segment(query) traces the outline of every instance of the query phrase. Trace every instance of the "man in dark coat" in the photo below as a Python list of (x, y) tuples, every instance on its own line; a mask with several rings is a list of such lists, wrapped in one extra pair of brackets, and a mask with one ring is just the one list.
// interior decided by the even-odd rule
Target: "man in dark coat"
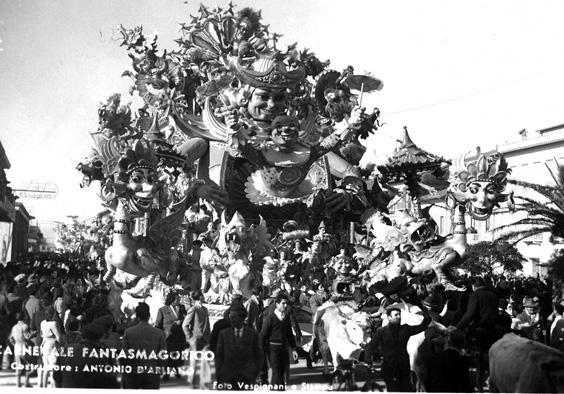
[(234, 389), (243, 390), (245, 384), (254, 384), (261, 369), (263, 361), (263, 353), (259, 343), (259, 333), (253, 328), (243, 324), (247, 314), (245, 309), (242, 305), (237, 304), (229, 311), (229, 318), (232, 326), (219, 332), (217, 345), (215, 351), (215, 359), (218, 382), (231, 384)]
[(444, 351), (434, 354), (429, 361), (429, 367), (426, 379), (425, 389), (429, 392), (448, 392), (452, 393), (459, 392), (473, 392), (470, 382), (469, 368), (470, 366), (469, 357), (463, 354), (462, 350), (464, 346), (464, 333), (458, 330), (450, 332), (448, 346)]
[(494, 289), (490, 286), (486, 286), (484, 279), (480, 277), (475, 277), (472, 284), (473, 292), (469, 298), (466, 312), (456, 326), (457, 329), (463, 329), (470, 326), (472, 335), (474, 338), (476, 346), (483, 351), (487, 351), (492, 344), (499, 338), (495, 328), (498, 315), (498, 309), (499, 301)]
[(260, 331), (262, 322), (264, 306), (261, 298), (263, 290), (261, 286), (256, 286), (258, 287), (253, 288), (251, 298), (244, 303), (245, 308), (247, 311), (247, 316), (245, 322), (249, 326), (254, 328), (258, 331)]
[[(149, 354), (153, 351), (157, 353), (166, 349), (165, 332), (148, 324), (150, 313), (149, 305), (141, 301), (136, 308), (136, 316), (139, 321), (137, 325), (126, 329), (123, 338), (123, 348), (126, 352), (131, 349), (135, 351), (144, 351)], [(123, 374), (122, 382), (124, 389), (159, 389), (160, 385), (160, 374), (156, 368), (163, 366), (160, 360), (142, 359), (127, 359), (128, 364), (132, 366), (132, 374)], [(145, 373), (140, 373), (140, 371), (145, 371)]]
[(215, 322), (213, 328), (211, 332), (210, 341), (210, 350), (215, 353), (218, 341), (219, 334), (222, 330), (227, 328), (231, 326), (231, 322), (229, 318), (229, 313), (231, 309), (236, 307), (243, 306), (242, 299), (242, 295), (235, 294), (232, 298), (232, 304), (223, 312), (223, 317)]
[(383, 356), (382, 371), (382, 375), (386, 385), (387, 391), (397, 391), (408, 392), (413, 391), (411, 380), (411, 371), (409, 357), (407, 350), (407, 343), (410, 337), (424, 331), (430, 323), (431, 319), (425, 306), (420, 306), (424, 314), (424, 319), (419, 325), (413, 326), (405, 324), (401, 325), (401, 313), (400, 309), (393, 307), (387, 309), (388, 325), (378, 328), (374, 334), (366, 349), (366, 359), (371, 360), (373, 354), (378, 353)]

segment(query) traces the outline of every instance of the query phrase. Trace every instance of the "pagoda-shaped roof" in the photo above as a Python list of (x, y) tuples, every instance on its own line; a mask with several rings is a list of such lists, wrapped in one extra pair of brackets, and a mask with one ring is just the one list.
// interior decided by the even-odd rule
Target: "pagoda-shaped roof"
[(144, 139), (149, 141), (159, 159), (163, 160), (163, 164), (171, 166), (180, 166), (184, 162), (185, 158), (174, 150), (171, 144), (166, 141), (166, 136), (161, 130), (159, 124), (158, 115), (157, 112), (154, 116), (152, 124), (149, 130), (145, 132)]
[(389, 158), (387, 163), (376, 168), (384, 175), (400, 175), (415, 171), (427, 171), (437, 169), (441, 166), (442, 163), (450, 163), (441, 157), (425, 151), (417, 146), (411, 139), (407, 130), (407, 127), (404, 127), (404, 133), (403, 140), (398, 148), (396, 148), (393, 155)]

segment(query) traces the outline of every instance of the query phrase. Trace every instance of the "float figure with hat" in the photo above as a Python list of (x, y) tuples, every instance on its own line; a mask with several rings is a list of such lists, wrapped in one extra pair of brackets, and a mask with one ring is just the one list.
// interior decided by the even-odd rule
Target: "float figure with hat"
[[(327, 269), (334, 255), (335, 293), (347, 296), (361, 286), (428, 274), (449, 290), (463, 290), (456, 285), (453, 269), (464, 259), (467, 247), (465, 213), (484, 221), (502, 201), (511, 205), (511, 195), (504, 193), (508, 167), (502, 155), (466, 157), (454, 163), (420, 149), (405, 130), (404, 139), (388, 161), (368, 176), (359, 166), (366, 149), (363, 141), (380, 127), (378, 108), (369, 113), (362, 107), (363, 95), (382, 89), (383, 83), (370, 75), (357, 75), (351, 66), (339, 73), (307, 50), (298, 51), (296, 43), (281, 49), (277, 35), (262, 24), (260, 12), (245, 7), (236, 13), (232, 5), (211, 10), (203, 6), (182, 28), (177, 50), (158, 52), (156, 41), (145, 36), (141, 28), (120, 29), (133, 67), (123, 75), (132, 79), (131, 94), (137, 93), (143, 105), (134, 111), (115, 94), (99, 110), (99, 128), (92, 135), (94, 146), (92, 155), (77, 168), (83, 173), (83, 187), (100, 180), (100, 196), (113, 213), (111, 244), (105, 252), (107, 271), (104, 280), (116, 282), (136, 296), (147, 296), (156, 281), (173, 288), (181, 279), (182, 229), (191, 227), (203, 231), (207, 221), (186, 213), (189, 206), (208, 200), (217, 216), (222, 215), (218, 238), (201, 238), (208, 248), (217, 249), (217, 256), (206, 261), (203, 284), (212, 283), (205, 300), (227, 304), (233, 297), (250, 298), (253, 286), (266, 283), (269, 291), (286, 286), (298, 260), (303, 267), (302, 280), (327, 283)], [(422, 199), (429, 190), (446, 191), (448, 206), (453, 212), (451, 234), (441, 235), (428, 210), (422, 208)], [(325, 307), (336, 320), (343, 317), (350, 323), (360, 304), (343, 300)], [(391, 195), (406, 202), (405, 209), (389, 214)], [(287, 249), (295, 241), (312, 243), (309, 252)], [(354, 244), (358, 248), (355, 256), (337, 252)], [(281, 259), (282, 250), (291, 255), (285, 273)], [(358, 330), (358, 348), (364, 343), (365, 323), (362, 330)], [(357, 241), (357, 231), (366, 232), (362, 246)]]
[[(184, 171), (184, 161), (172, 152), (160, 148), (152, 141), (145, 138), (139, 139), (119, 139), (120, 133), (110, 130), (107, 138), (94, 134), (94, 147), (92, 156), (88, 159), (89, 165), (96, 163), (101, 170), (92, 177), (87, 178), (89, 184), (91, 180), (99, 180), (101, 184), (100, 196), (113, 213), (112, 243), (105, 252), (107, 271), (104, 280), (110, 281), (119, 273), (116, 279), (123, 289), (138, 286), (129, 292), (133, 295), (146, 296), (158, 276), (164, 282), (172, 286), (176, 283), (179, 266), (179, 257), (176, 248), (180, 239), (182, 222), (187, 208), (194, 202), (201, 198), (207, 198), (215, 202), (224, 202), (222, 192), (213, 186), (190, 177), (189, 171)], [(140, 222), (142, 218), (146, 229), (140, 232), (136, 230), (136, 224)], [(177, 171), (172, 182), (166, 171), (171, 168)]]
[[(385, 165), (379, 166), (382, 183), (388, 187), (401, 188), (411, 201), (410, 208), (390, 215), (372, 210), (365, 210), (363, 220), (372, 233), (372, 250), (360, 247), (359, 251), (365, 257), (377, 250), (377, 257), (369, 269), (373, 278), (387, 276), (393, 252), (400, 252), (408, 273), (416, 276), (433, 272), (438, 280), (448, 290), (460, 291), (465, 289), (453, 284), (454, 275), (453, 269), (463, 261), (468, 247), (466, 221), (465, 215), (467, 210), (475, 220), (486, 220), (500, 203), (507, 202), (509, 209), (513, 208), (511, 194), (504, 192), (509, 171), (503, 155), (496, 153), (486, 156), (478, 152), (475, 158), (461, 157), (451, 166), (449, 162), (423, 150), (414, 144), (405, 128), (402, 143)], [(451, 233), (444, 236), (439, 234), (437, 224), (430, 215), (431, 204), (422, 210), (420, 199), (428, 183), (440, 184), (448, 175), (448, 181), (443, 181), (447, 205), (452, 211)]]
[[(331, 214), (348, 211), (353, 200), (365, 200), (363, 188), (356, 190), (339, 184), (339, 179), (353, 177), (363, 184), (358, 166), (361, 155), (354, 158), (341, 149), (354, 144), (377, 128), (377, 115), (366, 115), (360, 106), (363, 93), (381, 89), (381, 82), (371, 77), (362, 78), (352, 75), (352, 67), (333, 79), (327, 62), (322, 62), (308, 50), (298, 51), (296, 43), (283, 50), (277, 49), (278, 35), (270, 32), (261, 22), (261, 13), (247, 7), (236, 13), (231, 4), (225, 8), (207, 9), (204, 5), (188, 24), (183, 24), (177, 50), (159, 52), (156, 38), (144, 36), (142, 26), (131, 29), (120, 27), (124, 45), (132, 61), (132, 69), (122, 74), (132, 80), (130, 94), (138, 93), (143, 105), (136, 112), (122, 103), (120, 95), (113, 95), (99, 110), (100, 126), (93, 136), (94, 148), (92, 156), (78, 167), (84, 176), (83, 185), (99, 180), (102, 184), (102, 197), (115, 211), (113, 241), (106, 253), (107, 281), (115, 277), (127, 288), (141, 277), (149, 277), (141, 294), (145, 295), (156, 277), (173, 284), (178, 270), (178, 257), (168, 249), (175, 249), (179, 239), (172, 235), (185, 220), (182, 211), (202, 197), (227, 207), (229, 215), (236, 212), (255, 226), (261, 219), (278, 228), (298, 211), (308, 221), (298, 224), (304, 228), (332, 218)], [(144, 184), (140, 186), (128, 181), (129, 169), (118, 167), (126, 151), (134, 152), (135, 143), (153, 156), (137, 169), (135, 179)], [(149, 179), (154, 183), (152, 187), (126, 194), (122, 204), (117, 196), (129, 188), (143, 188)], [(161, 250), (144, 245), (155, 237), (166, 239)], [(351, 91), (355, 89), (361, 92), (360, 102)], [(143, 241), (131, 241), (132, 236), (141, 236)], [(342, 106), (336, 111), (336, 94)], [(134, 233), (134, 227), (142, 227), (141, 233)], [(131, 212), (124, 209), (136, 206)]]
[[(309, 50), (298, 51), (296, 43), (280, 50), (278, 42), (280, 35), (269, 32), (267, 26), (263, 25), (260, 11), (245, 7), (237, 13), (231, 4), (224, 8), (208, 9), (203, 5), (190, 22), (182, 25), (182, 37), (176, 41), (180, 47), (174, 51), (159, 53), (156, 40), (145, 36), (141, 27), (130, 29), (121, 28), (123, 43), (132, 59), (133, 71), (129, 70), (123, 74), (133, 79), (132, 92), (137, 92), (143, 100), (145, 112), (155, 117), (157, 126), (167, 129), (158, 136), (176, 153), (191, 163), (197, 161), (198, 178), (212, 181), (226, 191), (229, 197), (229, 214), (238, 211), (250, 222), (258, 223), (260, 216), (278, 228), (297, 209), (336, 213), (344, 210), (357, 195), (347, 190), (339, 191), (338, 181), (347, 175), (360, 178), (358, 163), (365, 149), (359, 141), (377, 128), (377, 114), (367, 115), (361, 107), (362, 94), (381, 89), (382, 82), (370, 76), (352, 75), (350, 70), (334, 79), (328, 62), (322, 62)], [(269, 170), (250, 161), (241, 151), (241, 146), (260, 151), (269, 161)], [(342, 107), (327, 111), (328, 100), (334, 104), (336, 92), (342, 92), (338, 94)], [(350, 90), (360, 90), (360, 101)]]

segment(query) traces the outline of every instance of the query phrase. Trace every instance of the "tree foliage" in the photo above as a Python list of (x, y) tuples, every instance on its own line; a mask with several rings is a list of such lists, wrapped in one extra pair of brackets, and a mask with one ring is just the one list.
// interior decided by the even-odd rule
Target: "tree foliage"
[(467, 270), (471, 275), (486, 274), (491, 274), (495, 268), (501, 267), (504, 272), (513, 272), (523, 269), (522, 263), (526, 260), (514, 245), (503, 242), (493, 242), (483, 241), (469, 246), (465, 260), (460, 268)]
[(555, 250), (548, 262), (548, 276), (554, 281), (564, 282), (564, 249)]
[(498, 227), (493, 231), (498, 235), (496, 240), (505, 241), (511, 240), (514, 244), (524, 239), (541, 233), (550, 232), (553, 236), (564, 237), (564, 166), (557, 163), (556, 174), (547, 167), (555, 183), (554, 187), (516, 180), (509, 180), (508, 182), (521, 187), (532, 190), (543, 196), (548, 201), (542, 201), (532, 198), (521, 196), (515, 198), (520, 202), (516, 207), (516, 212), (523, 212), (527, 213), (527, 217), (510, 224)]

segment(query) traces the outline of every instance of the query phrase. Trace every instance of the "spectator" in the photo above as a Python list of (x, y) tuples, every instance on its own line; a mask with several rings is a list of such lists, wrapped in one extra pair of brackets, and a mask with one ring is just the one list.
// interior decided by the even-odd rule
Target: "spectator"
[(65, 333), (67, 345), (71, 346), (72, 345), (81, 343), (83, 338), (82, 337), (82, 333), (80, 329), (80, 319), (76, 319), (72, 320), (68, 323), (67, 328), (66, 335)]
[(165, 333), (166, 337), (170, 336), (171, 329), (173, 325), (180, 325), (186, 315), (186, 311), (184, 306), (180, 304), (180, 298), (178, 294), (172, 291), (167, 294), (164, 306), (158, 309), (157, 315), (155, 323), (155, 327), (162, 329)]
[(247, 312), (247, 316), (245, 322), (248, 325), (258, 331), (260, 331), (261, 327), (262, 320), (264, 307), (261, 297), (262, 297), (263, 290), (261, 286), (256, 286), (258, 287), (253, 288), (251, 297), (244, 303), (245, 308)]
[(58, 287), (56, 287), (53, 291), (54, 304), (53, 305), (58, 315), (61, 320), (62, 321), (64, 317), (64, 312), (66, 309), (66, 304), (64, 298), (64, 293), (62, 288)]
[(423, 321), (418, 326), (412, 326), (405, 324), (401, 325), (401, 313), (400, 309), (393, 307), (387, 309), (388, 325), (377, 329), (366, 349), (366, 358), (370, 361), (372, 355), (377, 352), (383, 356), (382, 373), (386, 386), (387, 391), (396, 391), (409, 392), (413, 391), (411, 383), (411, 371), (407, 349), (407, 343), (410, 337), (425, 330), (431, 321), (431, 319), (426, 308), (422, 306), (424, 317)]
[(42, 321), (40, 325), (40, 329), (42, 341), (40, 349), (43, 367), (39, 377), (40, 379), (40, 387), (47, 387), (49, 380), (52, 376), (53, 371), (57, 363), (57, 345), (63, 343), (63, 337), (61, 332), (58, 327), (57, 320), (57, 312), (53, 307), (49, 307), (45, 314), (45, 320)]
[(261, 369), (263, 360), (263, 353), (259, 343), (259, 335), (255, 328), (243, 324), (247, 314), (246, 309), (239, 304), (231, 308), (229, 312), (229, 319), (231, 323), (231, 328), (226, 328), (220, 332), (216, 349), (216, 359), (217, 381), (223, 383), (230, 383), (236, 388), (241, 388), (240, 384), (254, 384)]
[(49, 299), (45, 295), (40, 298), (40, 309), (32, 315), (30, 327), (32, 340), (36, 346), (40, 346), (42, 342), (41, 331), (41, 327), (40, 329), (41, 322), (45, 319), (46, 313), (47, 308), (49, 304)]
[(17, 323), (14, 315), (18, 312), (23, 311), (23, 298), (17, 295), (16, 290), (16, 284), (12, 282), (6, 286), (6, 296), (2, 300), (2, 304), (0, 304), (0, 308), (5, 316), (6, 322), (10, 327)]
[(520, 313), (518, 304), (512, 301), (508, 303), (507, 309), (507, 313), (510, 315), (511, 319), (511, 331), (519, 331), (520, 327), (520, 320), (516, 316)]
[(37, 284), (32, 283), (27, 286), (27, 292), (29, 296), (28, 300), (24, 303), (24, 310), (26, 314), (26, 321), (30, 323), (34, 313), (41, 309), (40, 302), (36, 295), (38, 288)]
[[(85, 368), (92, 366), (92, 358), (88, 357), (83, 354), (83, 349), (87, 348), (89, 353), (105, 347), (101, 342), (101, 339), (107, 331), (107, 325), (102, 317), (85, 326), (82, 331), (82, 340), (68, 345), (73, 348), (73, 357), (60, 357), (59, 364), (62, 366), (70, 366), (70, 369), (62, 368), (61, 377), (61, 387), (66, 388), (86, 388), (109, 389), (118, 389), (119, 387), (116, 374), (105, 371), (85, 371)], [(96, 364), (103, 365), (112, 365), (116, 362), (108, 357), (103, 357), (100, 352), (97, 352)], [(76, 321), (73, 321), (70, 325), (74, 326)]]
[(226, 328), (232, 326), (229, 317), (229, 311), (236, 306), (243, 305), (241, 295), (236, 295), (240, 297), (232, 297), (232, 303), (224, 312), (222, 319), (216, 321), (213, 327), (210, 338), (210, 350), (215, 353), (219, 334), (222, 330)]
[(524, 311), (520, 313), (517, 317), (520, 323), (519, 328), (522, 334), (526, 337), (530, 339), (543, 342), (544, 338), (542, 327), (542, 322), (538, 310), (538, 301), (536, 298), (524, 297), (523, 303)]
[(554, 306), (554, 319), (550, 329), (550, 346), (558, 349), (564, 352), (564, 306), (560, 303), (556, 303)]
[[(123, 338), (123, 346), (126, 351), (130, 349), (145, 351), (149, 354), (152, 351), (158, 352), (162, 350), (166, 350), (166, 341), (164, 331), (149, 325), (150, 311), (149, 306), (145, 303), (141, 301), (136, 308), (136, 316), (139, 321), (138, 324), (125, 330)], [(159, 389), (160, 385), (160, 376), (156, 371), (156, 367), (161, 365), (160, 360), (140, 359), (129, 359), (128, 361), (132, 368), (132, 373), (128, 374), (123, 374), (122, 383), (124, 389)], [(153, 373), (139, 373), (139, 369), (147, 371), (152, 368)]]
[(288, 311), (289, 304), (288, 297), (285, 293), (281, 292), (275, 297), (275, 308), (273, 313), (265, 317), (261, 331), (261, 343), (264, 349), (267, 349), (269, 363), (272, 373), (271, 384), (276, 385), (281, 385), (285, 384), (285, 375), (289, 365), (289, 356), (288, 347), (296, 349), (296, 342), (292, 330), (290, 318)]
[(485, 353), (493, 343), (499, 338), (495, 330), (495, 325), (498, 313), (498, 307), (499, 303), (498, 298), (492, 287), (486, 285), (484, 279), (480, 277), (475, 277), (472, 284), (473, 292), (469, 298), (466, 312), (455, 328), (459, 329), (463, 329), (471, 325), (471, 336), (476, 346)]
[(445, 350), (431, 356), (429, 363), (429, 368), (425, 387), (428, 392), (446, 392), (451, 393), (472, 392), (472, 390), (469, 372), (470, 368), (469, 357), (464, 354), (464, 333), (456, 329), (449, 334), (448, 344)]
[[(181, 326), (178, 324), (173, 324), (170, 329), (170, 332), (166, 339), (166, 343), (168, 354), (175, 352), (182, 352), (189, 347), (184, 333)], [(168, 371), (174, 370), (176, 379), (181, 377), (179, 368), (183, 365), (183, 360), (181, 357), (176, 360), (169, 357), (167, 363)], [(169, 381), (169, 374), (168, 372), (163, 375), (163, 381)]]
[(203, 306), (201, 301), (203, 297), (201, 290), (196, 290), (191, 293), (191, 297), (194, 302), (194, 304), (188, 311), (182, 325), (183, 330), (190, 345), (190, 349), (196, 351), (201, 350), (210, 343), (210, 327), (209, 314), (207, 308)]
[(507, 312), (508, 302), (506, 299), (500, 298), (499, 303), (498, 313), (496, 321), (496, 330), (500, 338), (507, 333), (511, 331), (512, 318)]
[[(24, 321), (24, 313), (18, 311), (15, 316), (18, 322), (13, 327), (10, 334), (10, 340), (14, 348), (14, 359), (16, 366), (16, 373), (17, 387), (21, 387), (21, 377), (24, 366), (27, 362), (23, 355), (26, 347), (30, 346), (29, 337), (30, 337), (29, 326)], [(31, 371), (25, 371), (25, 387), (32, 387), (29, 381)]]
[(300, 292), (298, 298), (298, 302), (301, 307), (305, 307), (310, 308), (309, 299), (310, 301), (310, 294), (308, 293), (307, 286), (303, 283), (300, 287)]

